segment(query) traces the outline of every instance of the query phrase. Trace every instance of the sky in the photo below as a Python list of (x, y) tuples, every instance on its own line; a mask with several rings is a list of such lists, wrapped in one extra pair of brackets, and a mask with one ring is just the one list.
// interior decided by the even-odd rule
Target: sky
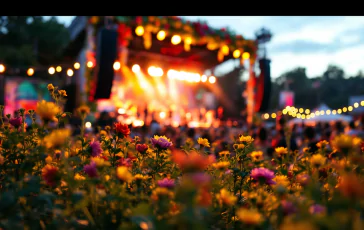
[[(273, 79), (286, 72), (298, 67), (305, 67), (308, 77), (316, 77), (321, 75), (327, 68), (328, 64), (334, 64), (344, 69), (347, 76), (351, 76), (357, 74), (359, 70), (364, 71), (364, 17), (360, 16), (186, 16), (182, 17), (192, 21), (199, 20), (206, 21), (211, 27), (218, 28), (227, 27), (248, 39), (254, 39), (256, 31), (264, 27), (270, 30), (273, 35), (272, 39), (267, 45), (267, 50), (268, 56), (271, 60), (271, 73)], [(73, 16), (59, 16), (58, 19), (67, 25), (71, 23)], [(225, 64), (221, 67), (221, 71), (228, 71), (235, 65), (231, 62)]]

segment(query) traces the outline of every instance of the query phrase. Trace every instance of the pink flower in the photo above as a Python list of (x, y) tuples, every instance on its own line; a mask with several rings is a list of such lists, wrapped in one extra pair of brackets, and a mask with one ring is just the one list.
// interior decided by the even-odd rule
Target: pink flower
[(18, 128), (22, 125), (22, 117), (18, 116), (20, 117), (10, 118), (9, 122), (13, 127)]
[(293, 214), (297, 212), (297, 209), (292, 202), (284, 200), (282, 202), (281, 200), (281, 204), (282, 210), (284, 215), (288, 215)]
[(310, 206), (309, 211), (312, 214), (322, 214), (326, 212), (326, 207), (323, 206), (318, 204), (313, 204), (315, 205)]
[(128, 168), (132, 167), (132, 159), (130, 158), (122, 158), (120, 159), (119, 160), (119, 166), (121, 166), (130, 167)]
[(262, 167), (260, 168), (254, 168), (251, 172), (250, 176), (255, 180), (259, 182), (263, 182), (269, 185), (275, 184), (275, 181), (273, 181), (274, 176), (275, 178), (274, 172), (268, 169)]
[(95, 162), (92, 161), (89, 165), (85, 165), (83, 169), (86, 174), (91, 178), (95, 178), (98, 177), (97, 167)]
[(91, 153), (92, 157), (96, 157), (101, 156), (99, 155), (103, 152), (102, 151), (101, 145), (99, 141), (93, 141), (90, 143)]
[(169, 188), (169, 189), (174, 187), (175, 185), (175, 183), (173, 179), (163, 178), (165, 179), (159, 180), (157, 182), (158, 186), (161, 187)]
[(207, 185), (211, 182), (211, 178), (210, 175), (200, 172), (202, 173), (196, 173), (190, 174), (190, 177), (193, 183), (197, 186), (203, 186)]

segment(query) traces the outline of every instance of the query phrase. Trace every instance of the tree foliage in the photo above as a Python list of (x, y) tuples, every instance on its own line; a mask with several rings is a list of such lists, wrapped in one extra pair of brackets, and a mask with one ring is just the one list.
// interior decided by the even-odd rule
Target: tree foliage
[(48, 20), (46, 20), (41, 16), (0, 16), (0, 60), (8, 65), (20, 67), (32, 65), (47, 65), (60, 62), (63, 49), (69, 41), (69, 36), (67, 28), (62, 24), (57, 21), (56, 17), (52, 17)]
[(350, 96), (364, 95), (364, 74), (360, 71), (354, 76), (346, 76), (344, 71), (341, 67), (333, 65), (329, 65), (324, 73), (320, 76), (313, 78), (309, 78), (307, 77), (305, 68), (301, 67), (296, 68), (283, 74), (272, 83), (272, 93), (271, 108), (278, 108), (279, 92), (286, 89), (293, 91), (295, 95), (295, 106), (302, 107), (313, 108), (317, 106), (321, 103), (326, 103), (329, 107), (336, 108), (346, 106)]

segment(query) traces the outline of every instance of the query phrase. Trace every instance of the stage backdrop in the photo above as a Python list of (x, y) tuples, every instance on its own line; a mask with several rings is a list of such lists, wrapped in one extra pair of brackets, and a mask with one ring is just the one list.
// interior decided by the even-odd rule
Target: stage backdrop
[(29, 79), (18, 77), (12, 77), (11, 79), (7, 78), (5, 84), (5, 108), (4, 110), (5, 114), (12, 114), (13, 116), (15, 110), (22, 108), (27, 109), (25, 110), (34, 109), (35, 111), (36, 107), (37, 101), (43, 99), (48, 101), (51, 99), (47, 89), (47, 83), (37, 80), (33, 79)]

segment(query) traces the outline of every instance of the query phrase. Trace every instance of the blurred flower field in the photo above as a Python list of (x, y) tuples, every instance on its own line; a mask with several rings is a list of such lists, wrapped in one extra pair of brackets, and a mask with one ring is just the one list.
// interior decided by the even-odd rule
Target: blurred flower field
[[(26, 111), (21, 109), (19, 117), (1, 116), (0, 141), (0, 228), (5, 230), (28, 229), (173, 229), (181, 230), (226, 229), (270, 229), (291, 230), (348, 229), (363, 230), (364, 187), (363, 174), (364, 158), (361, 139), (345, 135), (337, 136), (331, 143), (324, 141), (317, 143), (318, 151), (313, 153), (307, 148), (303, 153), (293, 152), (283, 147), (276, 148), (273, 159), (269, 159), (260, 151), (254, 150), (253, 137), (242, 135), (235, 137), (233, 151), (221, 151), (218, 158), (208, 152), (215, 145), (202, 138), (198, 139), (199, 148), (193, 148), (194, 143), (188, 142), (181, 149), (164, 136), (155, 136), (149, 140), (129, 137), (131, 131), (127, 125), (116, 123), (95, 135), (85, 134), (83, 127), (80, 136), (72, 138), (70, 130), (61, 128), (60, 123), (71, 114), (62, 112), (61, 106), (68, 93), (50, 84), (48, 88), (54, 102), (39, 101), (36, 111)], [(82, 105), (77, 111), (83, 122), (90, 109)], [(24, 119), (27, 112), (33, 120), (30, 130), (26, 132)], [(36, 123), (36, 114), (41, 118), (42, 123)]]

